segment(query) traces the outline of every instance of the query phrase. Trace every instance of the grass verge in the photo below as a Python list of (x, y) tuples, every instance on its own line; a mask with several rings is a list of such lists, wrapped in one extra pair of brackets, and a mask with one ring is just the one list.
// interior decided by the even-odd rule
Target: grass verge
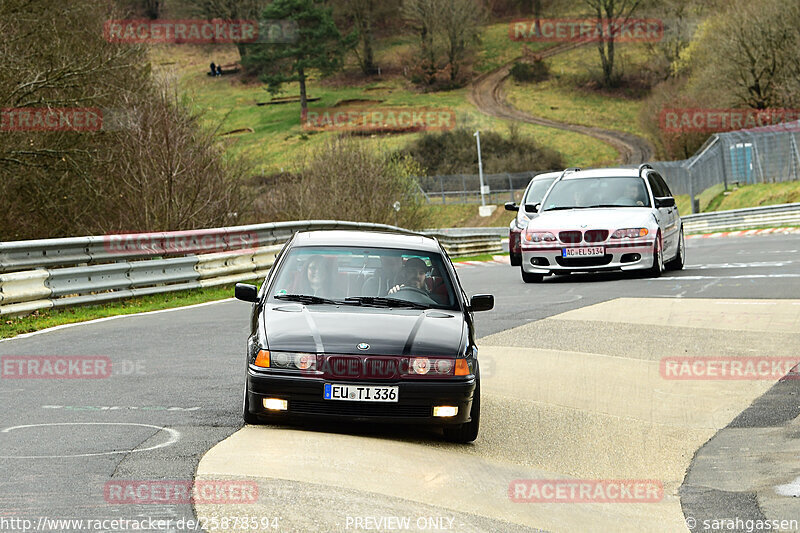
[(22, 317), (3, 317), (0, 321), (0, 338), (7, 338), (65, 324), (75, 323), (113, 316), (139, 313), (186, 306), (229, 298), (233, 297), (233, 284), (224, 286), (190, 290), (164, 294), (156, 294), (97, 305), (85, 306), (62, 309), (53, 309), (37, 311), (30, 315)]

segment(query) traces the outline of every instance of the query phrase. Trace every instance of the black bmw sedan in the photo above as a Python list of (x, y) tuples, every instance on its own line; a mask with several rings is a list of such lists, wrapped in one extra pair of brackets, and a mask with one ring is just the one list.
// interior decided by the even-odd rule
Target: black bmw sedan
[(244, 389), (243, 416), (245, 423), (279, 422), (314, 417), (368, 421), (438, 425), (443, 428), (445, 438), (455, 442), (471, 442), (477, 437), (480, 417), (480, 375), (472, 312), (492, 309), (494, 300), (492, 295), (475, 295), (468, 301), (447, 254), (435, 239), (413, 234), (348, 231), (298, 232), (283, 248), (259, 292), (253, 285), (237, 284), (236, 298), (254, 304), (247, 350), (246, 380)]

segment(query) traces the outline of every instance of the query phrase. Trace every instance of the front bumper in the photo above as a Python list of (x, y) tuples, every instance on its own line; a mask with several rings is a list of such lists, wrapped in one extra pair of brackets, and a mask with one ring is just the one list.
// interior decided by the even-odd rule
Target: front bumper
[[(638, 241), (619, 243), (607, 241), (601, 243), (583, 244), (579, 245), (559, 243), (548, 243), (542, 246), (522, 246), (522, 268), (526, 273), (545, 274), (559, 273), (640, 270), (651, 268), (653, 260), (654, 241)], [(605, 256), (565, 258), (562, 252), (563, 248), (588, 247), (605, 247)]]
[[(250, 367), (247, 376), (247, 394), (251, 414), (266, 416), (276, 420), (285, 419), (318, 418), (345, 420), (442, 425), (459, 424), (469, 422), (473, 396), (476, 385), (475, 376), (443, 380), (371, 381), (319, 378), (315, 377), (278, 375), (255, 370)], [(325, 382), (361, 385), (398, 386), (398, 402), (361, 402), (323, 399), (323, 390)], [(263, 409), (264, 398), (278, 398), (287, 400), (288, 411), (275, 411)], [(457, 415), (450, 417), (433, 417), (433, 408), (437, 405), (458, 406)]]

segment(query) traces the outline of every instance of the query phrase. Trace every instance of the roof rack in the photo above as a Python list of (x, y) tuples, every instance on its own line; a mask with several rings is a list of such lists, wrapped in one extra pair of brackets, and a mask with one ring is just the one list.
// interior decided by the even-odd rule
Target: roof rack
[(581, 168), (577, 167), (570, 167), (565, 169), (557, 179), (556, 181), (560, 181), (567, 173), (581, 171)]
[(647, 163), (644, 163), (638, 166), (638, 173), (639, 177), (642, 177), (643, 171), (644, 170), (646, 169), (655, 170), (651, 165)]

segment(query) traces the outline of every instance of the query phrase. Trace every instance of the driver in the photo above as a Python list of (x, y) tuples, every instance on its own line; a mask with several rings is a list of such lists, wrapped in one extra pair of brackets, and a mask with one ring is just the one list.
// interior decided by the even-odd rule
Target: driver
[(400, 275), (401, 284), (393, 286), (387, 294), (392, 294), (404, 287), (409, 287), (424, 291), (427, 295), (427, 289), (425, 281), (429, 268), (422, 259), (414, 257), (407, 260), (403, 266)]
[(638, 183), (628, 180), (625, 186), (622, 196), (618, 199), (618, 203), (625, 206), (644, 206), (644, 202), (642, 200), (641, 189)]

